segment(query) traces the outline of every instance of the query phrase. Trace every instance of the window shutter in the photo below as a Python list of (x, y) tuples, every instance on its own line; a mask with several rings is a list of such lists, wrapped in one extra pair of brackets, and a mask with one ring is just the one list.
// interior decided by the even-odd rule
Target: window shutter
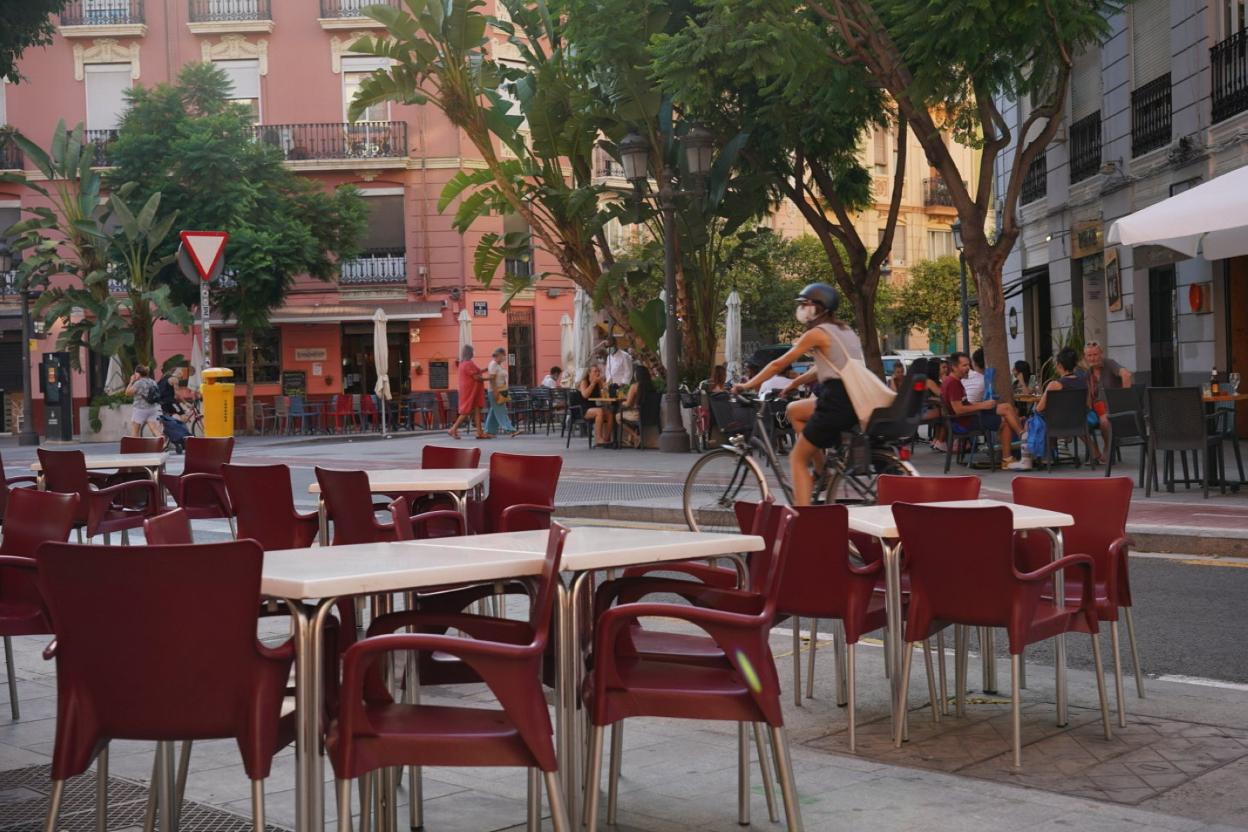
[(1170, 68), (1170, 12), (1168, 0), (1137, 0), (1131, 7), (1132, 55), (1134, 75), (1132, 88), (1138, 88), (1166, 74)]
[(232, 84), (233, 88), (230, 98), (238, 100), (260, 99), (259, 60), (223, 60), (214, 62), (215, 66), (225, 72)]
[(873, 130), (874, 166), (887, 168), (889, 160), (887, 134), (884, 128), (877, 126)]
[(907, 261), (906, 250), (906, 226), (899, 224), (895, 226), (892, 249), (890, 261), (903, 266)]
[(1071, 83), (1071, 97), (1072, 121), (1077, 121), (1101, 110), (1102, 84), (1099, 47), (1093, 47), (1086, 50), (1076, 57), (1072, 68)]
[(90, 130), (101, 130), (116, 129), (126, 108), (125, 94), (131, 85), (131, 65), (127, 64), (97, 64), (84, 66), (87, 104), (86, 128)]

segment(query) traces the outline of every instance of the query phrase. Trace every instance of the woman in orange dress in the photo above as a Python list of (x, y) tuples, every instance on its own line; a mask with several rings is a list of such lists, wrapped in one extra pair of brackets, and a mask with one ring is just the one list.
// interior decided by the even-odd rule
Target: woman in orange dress
[(458, 427), (471, 416), (478, 439), (494, 438), (482, 431), (482, 409), (485, 405), (484, 372), (473, 362), (474, 352), (472, 345), (465, 345), (462, 350), (458, 373), (458, 387), (459, 399), (458, 416), (447, 433), (453, 438), (459, 439)]

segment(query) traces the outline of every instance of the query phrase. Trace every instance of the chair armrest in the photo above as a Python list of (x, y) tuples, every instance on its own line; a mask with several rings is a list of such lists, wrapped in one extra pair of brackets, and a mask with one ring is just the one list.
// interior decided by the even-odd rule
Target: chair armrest
[(206, 473), (191, 473), (182, 475), (178, 493), (174, 495), (175, 501), (179, 506), (183, 507), (191, 500), (192, 492), (208, 494), (225, 515), (229, 516), (233, 514), (222, 476), (218, 474)]
[(758, 594), (745, 590), (723, 589), (687, 580), (650, 576), (628, 577), (606, 582), (600, 586), (595, 594), (595, 618), (607, 611), (617, 599), (620, 604), (635, 604), (643, 597), (659, 593), (673, 594), (698, 607), (720, 610), (747, 615), (758, 615), (761, 611), (763, 601)]
[(544, 515), (548, 522), (556, 509), (552, 506), (533, 504), (515, 504), (504, 509), (500, 516), (498, 531), (510, 531), (511, 516), (524, 513)]
[[(275, 647), (270, 647), (257, 640), (257, 650), (260, 656), (266, 660), (281, 663), (288, 663), (294, 660), (295, 656), (294, 639), (289, 639)], [(290, 614), (287, 610), (285, 614)]]
[(145, 479), (129, 481), (105, 488), (87, 491), (87, 524), (88, 532), (93, 534), (95, 529), (116, 498), (129, 491), (145, 491), (147, 498), (143, 511), (143, 516), (156, 516), (159, 497), (156, 483)]
[(20, 476), (9, 477), (5, 478), (5, 487), (11, 487), (23, 483), (27, 483), (30, 485), (37, 485), (37, 477), (28, 475), (18, 475)]
[[(423, 539), (428, 537), (427, 525), (435, 521), (449, 521), (455, 525), (456, 535), (461, 536), (467, 535), (467, 525), (465, 517), (458, 511), (446, 509), (439, 509), (410, 516), (409, 520), (413, 529), (413, 533), (418, 535), (417, 539)], [(424, 533), (420, 534), (422, 527), (426, 527)]]
[[(1090, 610), (1095, 608), (1094, 560), (1089, 556), (1081, 554), (1068, 555), (1046, 564), (1032, 572), (1020, 573), (1015, 569), (1016, 577), (1024, 582), (1033, 583), (1041, 581), (1055, 574), (1068, 568), (1080, 568), (1086, 573), (1082, 582), (1081, 608)], [(1055, 596), (1055, 604), (1064, 605), (1064, 600)]]
[(678, 561), (662, 564), (656, 564), (626, 568), (623, 573), (624, 578), (644, 577), (656, 572), (674, 572), (686, 574), (699, 580), (704, 584), (723, 589), (733, 589), (738, 587), (738, 571), (734, 568), (727, 568), (696, 561)]
[(34, 558), (9, 555), (11, 556), (0, 556), (0, 568), (13, 568), (33, 571), (37, 571), (37, 562)]
[(388, 614), (378, 617), (369, 625), (368, 638), (392, 634), (403, 628), (414, 628), (422, 634), (441, 635), (452, 629), (459, 630), (476, 640), (522, 646), (532, 643), (533, 632), (527, 621), (503, 619), (464, 613), (428, 612), (413, 610)]
[(45, 648), (42, 653), (42, 658), (45, 660), (50, 660), (55, 658), (57, 652), (58, 644), (57, 640), (54, 638)]

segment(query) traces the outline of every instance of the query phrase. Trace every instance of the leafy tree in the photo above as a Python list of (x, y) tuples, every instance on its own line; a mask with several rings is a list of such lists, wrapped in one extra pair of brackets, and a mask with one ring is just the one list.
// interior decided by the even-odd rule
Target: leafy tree
[[(932, 3), (927, 0), (808, 0), (807, 4), (838, 37), (844, 55), (868, 73), (872, 83), (887, 92), (915, 131), (928, 159), (944, 179), (962, 224), (966, 259), (977, 281), (986, 361), (1003, 376), (1009, 373), (1002, 278), (1003, 266), (1020, 233), (1018, 206), (1023, 177), (1057, 132), (1062, 117), (1073, 60), (1082, 48), (1095, 47), (1108, 31), (1107, 17), (1121, 10), (1126, 0), (1053, 0), (970, 7), (961, 3)], [(944, 136), (949, 132), (979, 148), (979, 176), (973, 184), (964, 185)], [(1015, 134), (996, 103), (1002, 98), (1035, 102)], [(993, 198), (992, 178), (998, 161), (1008, 152), (1012, 171), (998, 205)], [(989, 238), (987, 221), (994, 210), (998, 218), (995, 238)]]
[(0, 78), (15, 83), (21, 82), (22, 78), (17, 68), (17, 63), (25, 49), (36, 46), (45, 46), (51, 43), (55, 31), (50, 16), (61, 11), (68, 0), (8, 0), (0, 4)]
[[(905, 330), (916, 329), (925, 330), (932, 344), (945, 344), (957, 342), (961, 326), (961, 304), (960, 267), (958, 257), (944, 256), (933, 260), (921, 260), (911, 267), (908, 281), (899, 291), (894, 316), (897, 327)], [(978, 306), (973, 304), (969, 309), (969, 325), (973, 332), (978, 329)], [(969, 298), (974, 299), (974, 286), (968, 285)]]
[[(163, 84), (151, 89), (135, 88), (112, 150), (114, 166), (105, 183), (110, 187), (129, 187), (140, 200), (161, 193), (163, 206), (177, 209), (180, 228), (228, 231), (227, 278), (213, 289), (213, 301), (238, 327), (244, 346), (247, 422), (254, 425), (254, 376), (255, 336), (269, 328), (270, 314), (282, 305), (296, 277), (305, 274), (326, 281), (337, 275), (339, 261), (356, 256), (367, 226), (367, 208), (354, 187), (342, 187), (330, 192), (285, 167), (278, 149), (263, 141), (257, 141), (248, 110), (229, 101), (230, 86), (227, 75), (209, 63), (184, 66), (175, 84)], [(198, 292), (171, 262), (177, 243), (176, 236), (166, 238), (157, 249), (161, 265), (156, 284), (188, 304), (197, 302)]]

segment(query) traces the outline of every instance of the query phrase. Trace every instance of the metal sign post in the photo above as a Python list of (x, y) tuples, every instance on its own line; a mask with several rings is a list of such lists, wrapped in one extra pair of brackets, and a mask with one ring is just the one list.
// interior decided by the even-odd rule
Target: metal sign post
[(224, 248), (229, 236), (226, 232), (209, 232), (181, 231), (180, 236), (182, 241), (177, 253), (177, 262), (182, 273), (191, 281), (200, 284), (201, 339), (203, 370), (211, 366), (210, 313), (209, 284), (220, 277), (224, 268)]

